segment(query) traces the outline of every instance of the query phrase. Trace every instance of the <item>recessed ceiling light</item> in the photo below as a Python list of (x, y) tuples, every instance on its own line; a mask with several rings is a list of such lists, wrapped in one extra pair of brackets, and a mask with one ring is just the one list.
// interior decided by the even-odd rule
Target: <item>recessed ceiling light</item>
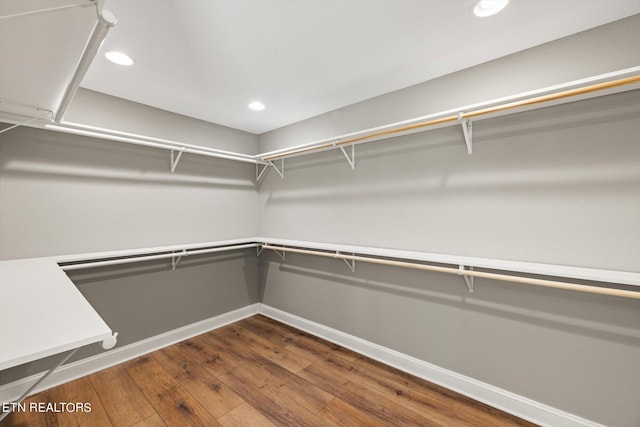
[(510, 0), (479, 0), (474, 9), (474, 14), (479, 17), (485, 17), (490, 16), (496, 14), (506, 7), (509, 1)]
[(259, 101), (253, 101), (247, 106), (252, 110), (257, 111), (261, 111), (265, 109), (265, 105)]
[(119, 65), (129, 66), (135, 63), (133, 59), (127, 55), (121, 52), (115, 51), (110, 51), (105, 53), (105, 57), (110, 61)]

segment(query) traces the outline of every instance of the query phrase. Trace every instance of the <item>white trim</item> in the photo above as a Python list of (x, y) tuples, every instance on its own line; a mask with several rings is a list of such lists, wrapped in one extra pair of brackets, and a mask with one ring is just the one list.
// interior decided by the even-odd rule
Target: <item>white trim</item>
[[(37, 393), (127, 361), (162, 348), (235, 322), (259, 313), (260, 303), (254, 304), (194, 323), (109, 351), (62, 366), (52, 374), (41, 384), (33, 390), (31, 394)], [(0, 386), (0, 402), (9, 402), (15, 400), (34, 382), (43, 375), (40, 373)]]
[(342, 346), (392, 367), (432, 382), (486, 404), (542, 426), (565, 427), (605, 427), (602, 425), (491, 385), (440, 367), (424, 361), (343, 332), (280, 310), (264, 304), (260, 304), (259, 313), (280, 322), (294, 327), (326, 340)]

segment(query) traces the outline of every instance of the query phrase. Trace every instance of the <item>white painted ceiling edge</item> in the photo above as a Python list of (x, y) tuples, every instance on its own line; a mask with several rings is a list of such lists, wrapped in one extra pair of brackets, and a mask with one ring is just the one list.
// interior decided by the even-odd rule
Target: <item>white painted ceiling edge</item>
[[(507, 55), (629, 16), (640, 13), (640, 0), (513, 0), (500, 14), (487, 18), (476, 18), (472, 11), (476, 0), (336, 0), (314, 1), (277, 0), (135, 0), (105, 0), (104, 7), (114, 12), (119, 22), (111, 31), (83, 81), (82, 87), (187, 116), (258, 134)], [(109, 50), (122, 50), (137, 60), (133, 67), (126, 68), (109, 63), (102, 54)], [(258, 98), (268, 107), (260, 112), (248, 110), (247, 105)]]

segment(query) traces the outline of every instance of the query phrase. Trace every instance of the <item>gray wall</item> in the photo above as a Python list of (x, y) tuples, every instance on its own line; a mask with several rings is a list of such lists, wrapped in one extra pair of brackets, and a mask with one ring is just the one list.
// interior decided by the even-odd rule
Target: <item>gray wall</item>
[[(203, 242), (254, 236), (257, 232), (257, 191), (253, 165), (187, 154), (183, 155), (174, 175), (169, 172), (169, 151), (28, 128), (19, 128), (0, 134), (0, 260)], [(168, 260), (72, 272), (69, 276), (111, 328), (119, 333), (118, 347), (258, 302), (259, 296), (255, 251), (245, 250), (213, 255), (201, 255), (183, 260), (174, 272)], [(117, 119), (128, 114), (132, 123), (140, 116), (139, 128), (125, 130), (154, 135), (151, 128), (174, 124), (172, 136), (168, 130), (157, 137), (174, 138), (194, 132), (215, 147), (254, 153), (257, 139), (254, 135), (193, 121), (191, 130), (187, 119), (158, 110), (154, 123), (153, 109), (95, 94), (101, 101), (86, 109), (121, 131)], [(0, 385), (48, 369), (55, 361), (48, 359), (3, 371), (0, 375)], [(75, 360), (102, 352), (96, 344), (82, 349)]]
[(258, 138), (253, 134), (208, 122), (184, 116), (87, 89), (80, 88), (65, 115), (63, 121), (79, 123), (99, 127), (191, 144), (248, 154), (257, 154)]
[(373, 246), (420, 251), (600, 268), (640, 271), (640, 147), (637, 136), (640, 131), (640, 90), (474, 123), (474, 154), (467, 155), (461, 129), (454, 127), (356, 146), (356, 170), (351, 170), (339, 150), (285, 160), (285, 179), (270, 171), (260, 187), (260, 235), (281, 238)]
[(174, 175), (169, 172), (169, 151), (28, 128), (18, 128), (0, 135), (0, 259), (7, 259), (68, 254), (220, 240), (254, 236), (257, 232), (257, 193), (254, 165), (188, 154), (183, 155)]
[[(287, 160), (284, 180), (271, 171), (260, 187), (260, 235), (283, 238), (341, 243), (640, 272), (640, 100), (640, 90), (474, 123), (474, 155), (467, 156), (461, 130), (456, 126), (356, 147), (357, 167), (353, 172), (339, 152), (326, 152)], [(399, 351), (580, 416), (612, 426), (636, 426), (640, 424), (640, 302), (482, 280), (476, 281), (476, 292), (469, 295), (461, 278), (357, 263), (355, 275), (342, 262), (292, 254), (282, 264), (277, 257), (261, 258), (263, 303)], [(263, 151), (512, 93), (640, 64), (640, 17), (634, 17), (597, 29), (319, 117), (260, 136)]]

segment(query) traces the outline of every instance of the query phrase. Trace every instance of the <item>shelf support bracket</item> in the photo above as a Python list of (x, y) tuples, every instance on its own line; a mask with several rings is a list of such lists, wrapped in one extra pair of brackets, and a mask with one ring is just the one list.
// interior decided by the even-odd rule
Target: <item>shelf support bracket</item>
[(284, 178), (284, 158), (282, 158), (281, 161), (281, 169), (278, 169), (272, 161), (268, 160), (269, 165), (274, 168), (274, 170), (282, 177), (280, 178)]
[(263, 245), (260, 245), (256, 246), (256, 248), (257, 256), (261, 256), (260, 255), (263, 251), (264, 250), (264, 246)]
[(474, 292), (474, 277), (465, 275), (465, 271), (473, 271), (473, 267), (469, 267), (469, 270), (465, 270), (465, 266), (463, 265), (459, 265), (458, 275), (462, 276), (466, 284), (469, 291), (470, 292)]
[(177, 151), (177, 157), (176, 154), (176, 150), (171, 150), (171, 173), (174, 173), (176, 168), (183, 153), (186, 149), (186, 147), (181, 147), (179, 151)]
[[(47, 378), (55, 371), (67, 362), (80, 348), (79, 347), (69, 351), (55, 366), (51, 368), (25, 391), (23, 393), (17, 400), (11, 403), (18, 404), (24, 400), (29, 394), (33, 390)], [(0, 421), (9, 415), (14, 409), (14, 405), (10, 405), (9, 410), (5, 412), (3, 408), (3, 413), (0, 413)]]
[(339, 146), (336, 144), (340, 141), (337, 140), (333, 142), (333, 146), (336, 147), (340, 148), (341, 151), (353, 171), (355, 168), (355, 146), (353, 143), (351, 146), (351, 155), (349, 155), (343, 146)]
[(172, 270), (175, 270), (178, 264), (183, 256), (186, 255), (186, 250), (184, 250), (176, 257), (172, 257)]
[(276, 249), (271, 248), (273, 249), (272, 250), (280, 256), (283, 262), (285, 260), (285, 256), (286, 252), (284, 250), (284, 246), (282, 251), (283, 252), (281, 252)]
[[(343, 259), (343, 260), (349, 268), (351, 271), (355, 273), (355, 260), (351, 260)], [(336, 251), (336, 256), (337, 258), (340, 254), (340, 252), (338, 251)], [(351, 254), (354, 255), (356, 254)]]
[(463, 118), (464, 113), (459, 111), (458, 115), (458, 119), (462, 127), (463, 132), (468, 154), (472, 154), (472, 147), (473, 149), (472, 140), (472, 121)]
[(51, 116), (51, 120), (53, 120), (53, 112), (49, 110), (45, 110), (38, 108), (38, 110), (42, 111), (46, 111), (46, 113), (38, 115), (39, 116), (34, 117), (0, 130), (0, 134), (11, 130), (18, 127), (23, 126), (36, 120), (41, 119), (47, 116)]
[(256, 163), (256, 181), (259, 181), (262, 177), (270, 165), (268, 164), (264, 164), (264, 166), (262, 170), (260, 172), (260, 164)]

